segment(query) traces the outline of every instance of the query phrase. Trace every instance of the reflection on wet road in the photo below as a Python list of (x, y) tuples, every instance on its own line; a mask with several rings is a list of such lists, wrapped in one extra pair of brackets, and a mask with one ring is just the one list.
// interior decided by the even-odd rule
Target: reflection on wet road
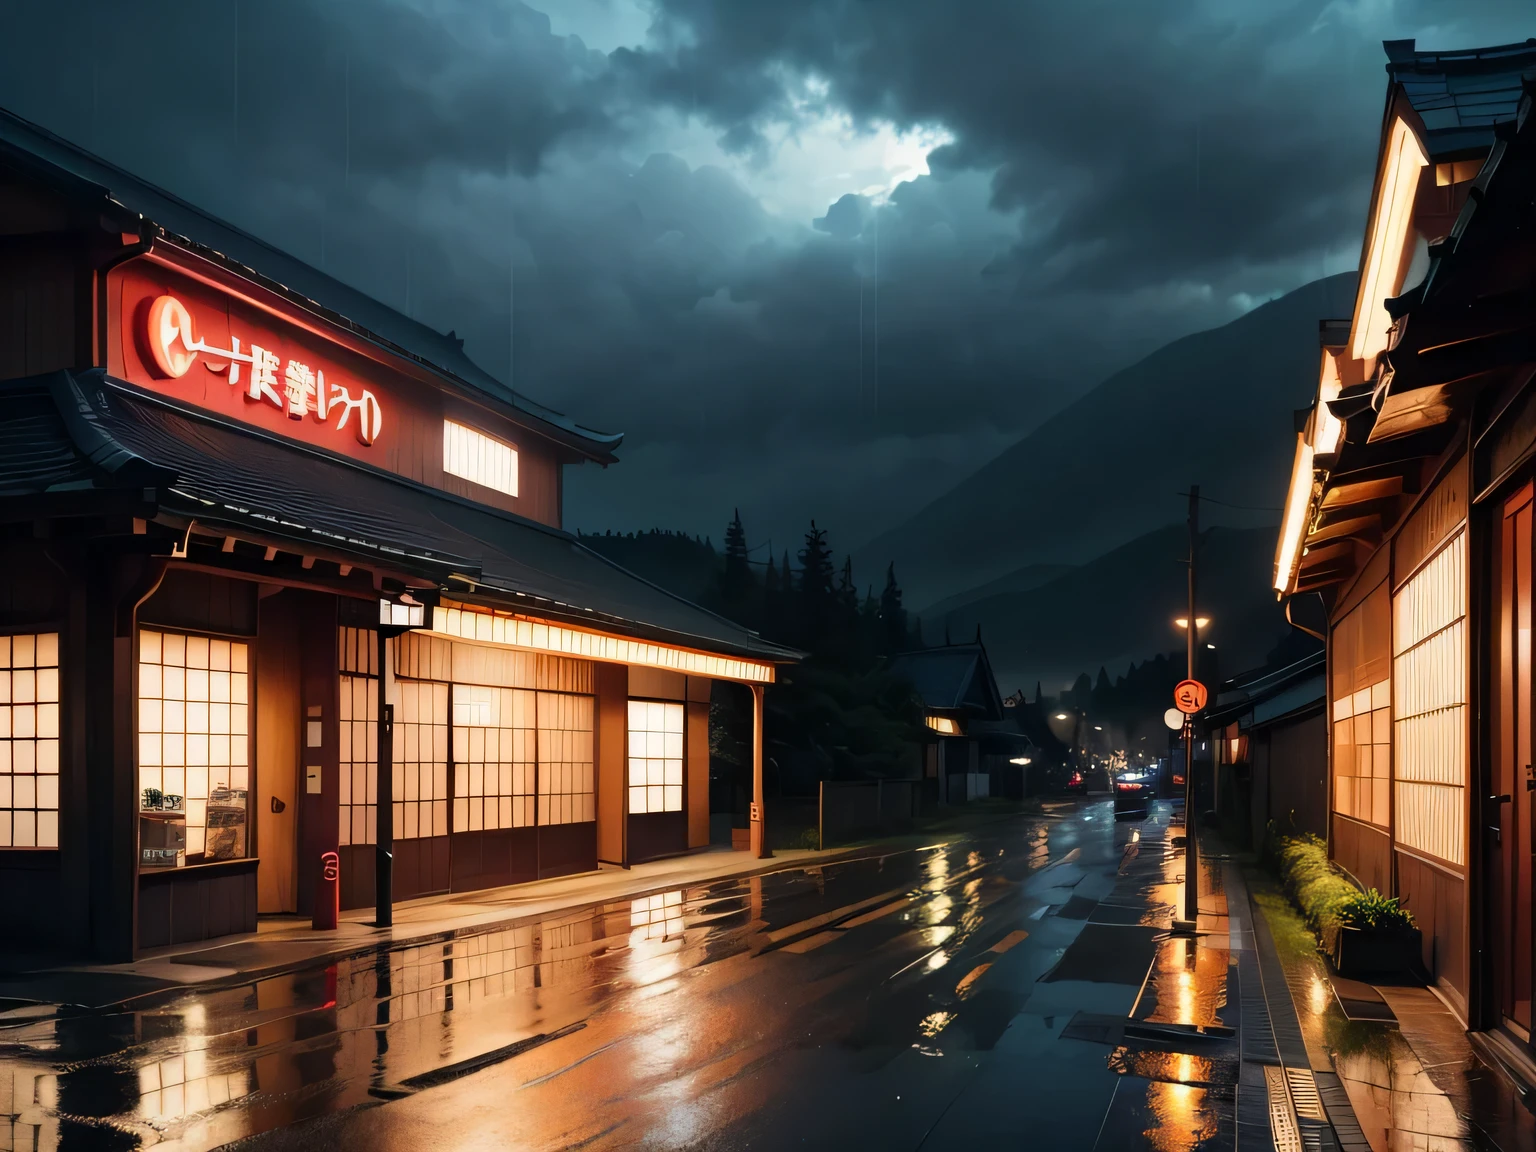
[[(1119, 1082), (1144, 1084), (1147, 1147), (1206, 1147), (1220, 1115), (1204, 1097), (1231, 1091), (1232, 1069), (1211, 1058), (1116, 1049), (1059, 1038), (1074, 1010), (1130, 1012), (1139, 987), (1046, 975), (1088, 927), (1115, 942), (1165, 922), (1176, 875), (1160, 838), (1142, 848), (1140, 827), (1114, 823), (1105, 803), (1086, 803), (1038, 816), (1010, 816), (943, 842), (815, 867), (800, 867), (602, 904), (246, 983), (165, 992), (107, 1010), (17, 1008), (0, 1016), (0, 1149), (109, 1148), (210, 1148), (237, 1141), (255, 1148), (774, 1147), (787, 1145), (928, 1148), (1033, 1130), (1051, 1147), (1091, 1147)], [(1214, 1023), (1221, 1003), (1204, 985), (1226, 956), (1178, 954), (1162, 942), (1143, 1003), (1152, 1018)], [(1073, 918), (1070, 902), (1087, 901), (1091, 916)]]

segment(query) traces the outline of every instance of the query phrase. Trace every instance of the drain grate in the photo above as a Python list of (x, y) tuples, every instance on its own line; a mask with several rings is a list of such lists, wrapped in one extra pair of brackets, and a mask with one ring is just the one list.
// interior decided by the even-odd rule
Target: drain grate
[(1271, 1130), (1276, 1152), (1304, 1152), (1303, 1146), (1293, 1111), (1284, 1068), (1273, 1065), (1265, 1065), (1264, 1071), (1268, 1095)]
[(1326, 1121), (1327, 1117), (1311, 1069), (1287, 1068), (1285, 1072), (1295, 1113), (1298, 1117), (1311, 1120)]

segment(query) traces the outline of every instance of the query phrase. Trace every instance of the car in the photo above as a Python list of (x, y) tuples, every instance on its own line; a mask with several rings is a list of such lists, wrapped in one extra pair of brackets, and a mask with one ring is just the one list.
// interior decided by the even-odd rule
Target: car
[(1151, 775), (1143, 773), (1125, 773), (1115, 780), (1113, 791), (1114, 814), (1116, 819), (1128, 819), (1143, 818), (1148, 814), (1150, 802), (1154, 795), (1156, 782)]
[(1077, 770), (1072, 770), (1067, 778), (1066, 792), (1077, 794), (1087, 794), (1087, 782), (1083, 774)]

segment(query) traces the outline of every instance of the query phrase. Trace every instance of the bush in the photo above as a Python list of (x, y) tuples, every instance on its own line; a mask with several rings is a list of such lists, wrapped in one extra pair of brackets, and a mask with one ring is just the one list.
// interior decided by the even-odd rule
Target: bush
[(1277, 854), (1282, 883), (1310, 926), (1326, 943), (1330, 943), (1339, 926), (1345, 922), (1345, 910), (1353, 906), (1362, 895), (1329, 861), (1325, 842), (1316, 835), (1308, 834), (1300, 837), (1279, 837)]
[(819, 850), (821, 846), (820, 830), (815, 827), (808, 827), (803, 830), (800, 839), (800, 847), (808, 849)]
[(1363, 893), (1356, 893), (1341, 905), (1338, 912), (1342, 923), (1351, 927), (1365, 929), (1400, 928), (1412, 928), (1415, 922), (1413, 914), (1401, 906), (1399, 898), (1386, 898), (1377, 889), (1373, 888)]

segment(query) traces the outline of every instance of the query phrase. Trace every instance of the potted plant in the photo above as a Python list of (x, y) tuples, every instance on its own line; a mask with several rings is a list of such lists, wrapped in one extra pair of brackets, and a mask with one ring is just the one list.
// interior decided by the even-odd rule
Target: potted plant
[(1421, 933), (1410, 913), (1397, 898), (1387, 898), (1374, 888), (1347, 898), (1336, 907), (1334, 923), (1327, 942), (1329, 955), (1340, 975), (1352, 979), (1385, 975), (1415, 975), (1420, 965), (1421, 951)]

